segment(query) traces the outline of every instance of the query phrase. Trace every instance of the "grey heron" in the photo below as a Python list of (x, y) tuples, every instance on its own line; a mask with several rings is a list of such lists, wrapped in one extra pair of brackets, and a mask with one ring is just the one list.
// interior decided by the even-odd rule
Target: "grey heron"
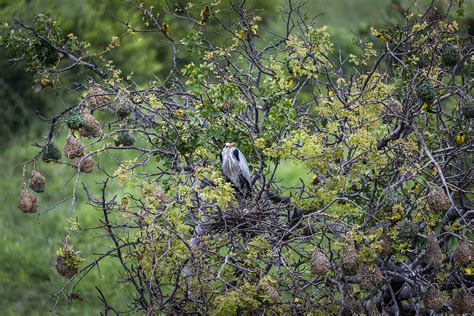
[(238, 148), (235, 147), (233, 143), (226, 143), (220, 155), (223, 172), (227, 178), (245, 198), (250, 194), (251, 190), (251, 177), (247, 161), (245, 157)]

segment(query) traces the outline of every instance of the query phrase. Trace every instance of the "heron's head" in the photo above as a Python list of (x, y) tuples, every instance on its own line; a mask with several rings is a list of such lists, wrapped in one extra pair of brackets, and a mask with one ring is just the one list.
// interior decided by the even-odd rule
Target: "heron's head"
[(232, 148), (236, 145), (233, 143), (225, 143), (225, 147), (228, 148)]

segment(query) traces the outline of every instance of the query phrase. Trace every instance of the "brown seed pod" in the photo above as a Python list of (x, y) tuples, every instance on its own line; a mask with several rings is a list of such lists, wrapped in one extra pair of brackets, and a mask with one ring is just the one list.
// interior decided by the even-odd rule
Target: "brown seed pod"
[(96, 83), (92, 82), (89, 85), (88, 89), (88, 93), (86, 97), (86, 105), (88, 109), (93, 110), (99, 108), (103, 106), (108, 102), (107, 98), (106, 93), (101, 86)]
[(474, 312), (474, 297), (472, 294), (468, 293), (463, 289), (463, 290), (459, 291), (456, 296), (449, 300), (449, 305), (452, 309), (453, 312), (457, 314), (472, 313)]
[[(91, 157), (87, 157), (83, 159), (83, 157), (78, 157), (74, 159), (72, 164), (75, 169), (78, 169), (79, 167), (79, 171), (82, 172), (89, 173), (93, 171), (94, 166), (95, 162), (94, 161)], [(80, 162), (80, 167), (79, 165)], [(81, 161), (82, 159), (82, 163)]]
[(46, 180), (44, 176), (36, 169), (33, 169), (31, 176), (29, 180), (29, 187), (34, 191), (40, 193), (45, 191), (46, 185)]
[(440, 247), (439, 246), (439, 242), (434, 232), (430, 231), (428, 234), (428, 238), (426, 246), (425, 260), (428, 265), (434, 268), (438, 267), (442, 263), (443, 259), (443, 253)]
[(474, 249), (473, 245), (465, 241), (461, 241), (454, 253), (454, 261), (460, 265), (462, 266), (466, 266), (470, 264), (473, 260), (473, 255)]
[(312, 254), (310, 261), (311, 266), (311, 270), (313, 274), (323, 276), (327, 274), (331, 269), (331, 265), (329, 259), (317, 248), (315, 248)]
[(65, 156), (70, 159), (73, 159), (77, 157), (81, 157), (84, 155), (84, 151), (82, 142), (78, 139), (73, 136), (73, 135), (69, 134), (66, 140), (63, 150)]
[(359, 269), (359, 273), (361, 278), (361, 287), (367, 290), (369, 290), (381, 283), (383, 279), (383, 276), (380, 269), (377, 265), (373, 264), (363, 264), (365, 265), (361, 265)]
[(357, 273), (358, 264), (357, 263), (357, 251), (355, 247), (354, 242), (351, 238), (342, 249), (341, 260), (341, 267), (345, 275), (353, 275)]
[(24, 213), (34, 213), (36, 212), (38, 207), (38, 203), (37, 199), (26, 187), (25, 168), (23, 169), (22, 184), (22, 191), (21, 189), (20, 197), (18, 203), (18, 208)]
[(102, 134), (102, 129), (101, 124), (97, 121), (93, 115), (87, 112), (84, 112), (83, 115), (84, 123), (83, 127), (79, 129), (81, 136), (86, 137), (98, 137)]
[(446, 300), (441, 293), (438, 288), (434, 286), (430, 286), (427, 291), (423, 296), (423, 299), (422, 299), (424, 307), (427, 309), (436, 311), (441, 309), (443, 305)]
[(443, 188), (440, 187), (436, 187), (431, 193), (428, 198), (428, 203), (430, 210), (431, 210), (436, 213), (442, 213), (448, 210), (451, 204), (449, 198)]

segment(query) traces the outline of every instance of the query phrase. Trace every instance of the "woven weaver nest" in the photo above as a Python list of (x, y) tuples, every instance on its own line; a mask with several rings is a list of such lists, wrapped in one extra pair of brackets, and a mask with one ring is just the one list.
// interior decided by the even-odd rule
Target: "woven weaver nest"
[[(95, 162), (94, 161), (91, 157), (86, 157), (85, 159), (82, 155), (82, 157), (76, 157), (72, 162), (72, 166), (77, 170), (78, 168), (80, 172), (91, 173), (93, 170)], [(81, 161), (82, 159), (82, 163)]]
[(38, 207), (38, 203), (37, 199), (34, 195), (34, 194), (29, 191), (25, 188), (23, 188), (20, 194), (20, 197), (18, 203), (18, 208), (24, 213), (34, 213), (37, 211)]
[(425, 308), (427, 309), (436, 311), (441, 309), (443, 305), (446, 300), (441, 293), (438, 288), (434, 286), (430, 286), (424, 295), (422, 301)]
[(117, 138), (115, 141), (115, 146), (122, 146), (126, 147), (129, 146), (133, 146), (135, 140), (133, 136), (127, 131), (119, 131), (117, 134)]
[(311, 256), (310, 263), (311, 268), (311, 272), (316, 275), (323, 276), (325, 276), (331, 269), (331, 265), (329, 260), (326, 256), (319, 248), (315, 247)]
[(57, 161), (61, 159), (61, 152), (57, 146), (52, 141), (48, 143), (44, 148), (42, 156), (43, 161), (48, 163), (49, 162), (53, 161)]
[(397, 224), (398, 232), (398, 237), (402, 240), (408, 242), (413, 242), (419, 232), (419, 228), (418, 225), (411, 220), (409, 219), (404, 219)]
[(451, 299), (449, 300), (448, 304), (452, 309), (453, 312), (457, 314), (472, 313), (474, 313), (474, 296), (463, 289), (462, 289)]
[(98, 84), (90, 81), (88, 89), (88, 93), (85, 99), (86, 101), (86, 105), (89, 110), (94, 110), (103, 106), (107, 104), (108, 103), (108, 99), (107, 98), (106, 93), (102, 87)]
[(363, 309), (359, 301), (353, 297), (349, 295), (345, 297), (344, 305), (342, 306), (341, 307), (341, 315), (343, 316), (362, 315), (363, 313)]
[(462, 109), (464, 116), (466, 119), (470, 119), (474, 118), (474, 102), (470, 101), (472, 102), (465, 102), (467, 103), (463, 104)]
[(431, 103), (436, 97), (436, 91), (431, 84), (429, 80), (425, 80), (420, 84), (419, 84), (416, 90), (416, 93), (418, 97), (421, 101)]
[(66, 140), (63, 150), (64, 154), (67, 158), (72, 159), (79, 157), (81, 157), (84, 155), (84, 151), (82, 142), (71, 134), (69, 134)]
[(280, 295), (279, 293), (273, 285), (264, 280), (258, 285), (257, 289), (259, 292), (263, 292), (262, 294), (268, 298), (270, 304), (274, 304), (280, 301)]
[(444, 257), (441, 248), (440, 248), (438, 239), (436, 238), (436, 234), (431, 231), (428, 233), (428, 237), (426, 247), (425, 260), (428, 265), (434, 268), (437, 268), (442, 262)]
[(441, 54), (442, 60), (444, 65), (451, 67), (455, 66), (458, 62), (460, 58), (459, 57), (459, 52), (457, 49), (450, 45), (444, 45), (442, 49), (441, 50)]
[(398, 100), (394, 98), (390, 98), (386, 103), (387, 110), (387, 114), (390, 115), (399, 115), (403, 113), (403, 107), (402, 103)]
[(72, 245), (68, 244), (68, 240), (67, 236), (63, 243), (63, 246), (58, 250), (57, 254), (56, 265), (56, 269), (59, 274), (67, 278), (71, 278), (77, 274), (78, 274), (82, 260), (78, 253), (74, 251)]
[(378, 285), (383, 281), (383, 276), (380, 269), (377, 265), (373, 264), (364, 264), (360, 266), (359, 271), (360, 276), (361, 280), (361, 287), (367, 290), (369, 290)]
[(134, 109), (134, 105), (132, 101), (125, 95), (121, 93), (117, 95), (117, 98), (115, 104), (115, 111), (117, 115), (121, 118), (124, 118), (128, 116)]
[(83, 127), (79, 129), (81, 136), (86, 137), (98, 137), (101, 135), (102, 131), (102, 127), (99, 121), (97, 121), (93, 115), (87, 112), (84, 112), (83, 115), (84, 121), (84, 125)]
[(436, 213), (442, 213), (448, 210), (451, 204), (449, 198), (442, 187), (436, 187), (430, 194), (428, 198), (428, 205), (430, 209), (431, 210)]
[(392, 252), (392, 243), (391, 239), (387, 233), (388, 232), (384, 230), (380, 238), (381, 242), (381, 248), (382, 246), (381, 255), (383, 256), (387, 256), (391, 254)]
[(473, 259), (474, 247), (473, 245), (465, 241), (461, 241), (454, 253), (454, 261), (460, 265), (462, 266), (466, 266), (472, 263)]
[(28, 190), (26, 186), (25, 169), (23, 170), (22, 183), (22, 187), (18, 203), (18, 208), (24, 213), (34, 213), (37, 211), (38, 207), (38, 201), (34, 194)]
[(45, 191), (46, 185), (46, 180), (44, 176), (36, 169), (34, 169), (29, 180), (29, 187), (34, 191), (40, 193)]
[(353, 275), (357, 273), (358, 264), (357, 261), (357, 251), (355, 247), (354, 242), (351, 238), (344, 246), (342, 250), (341, 257), (341, 267), (344, 274), (349, 275)]
[(79, 128), (83, 127), (84, 123), (84, 119), (80, 109), (79, 108), (75, 108), (71, 110), (70, 110), (66, 117), (65, 121), (68, 128), (75, 130), (79, 129)]

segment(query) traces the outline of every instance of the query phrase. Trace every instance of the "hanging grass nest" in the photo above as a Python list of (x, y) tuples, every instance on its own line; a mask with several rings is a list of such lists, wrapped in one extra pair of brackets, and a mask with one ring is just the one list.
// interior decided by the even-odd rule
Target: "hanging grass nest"
[(57, 161), (61, 159), (61, 153), (58, 147), (51, 141), (50, 143), (45, 146), (43, 152), (42, 157), (43, 161), (48, 163), (49, 162), (53, 161)]
[(431, 103), (435, 100), (436, 96), (436, 91), (428, 79), (427, 79), (417, 86), (416, 93), (419, 99), (424, 102)]
[(76, 130), (84, 126), (84, 119), (80, 109), (79, 108), (75, 108), (68, 112), (65, 120), (68, 127), (69, 128), (73, 130)]
[(84, 112), (83, 115), (84, 123), (83, 127), (79, 129), (80, 135), (84, 137), (98, 137), (101, 135), (102, 131), (102, 127), (99, 121), (97, 121), (93, 115), (87, 112)]
[(71, 134), (69, 134), (66, 140), (63, 150), (64, 154), (67, 158), (72, 159), (79, 157), (82, 157), (84, 154), (84, 150), (82, 142)]
[(259, 296), (261, 296), (263, 300), (265, 303), (274, 304), (278, 303), (280, 300), (280, 295), (276, 288), (275, 289), (276, 282), (272, 281), (274, 280), (263, 278), (257, 288)]
[[(78, 168), (80, 172), (91, 173), (93, 170), (95, 162), (94, 161), (91, 157), (87, 157), (83, 159), (82, 158), (84, 157), (76, 157), (73, 161), (72, 166), (77, 170)], [(82, 163), (81, 161), (82, 159)]]
[(392, 242), (389, 236), (386, 231), (387, 230), (384, 230), (380, 238), (381, 242), (381, 247), (382, 247), (381, 251), (381, 255), (385, 257), (390, 255), (392, 252)]
[(468, 103), (467, 101), (462, 107), (462, 111), (466, 119), (470, 119), (474, 118), (474, 103), (472, 102)]
[(471, 244), (465, 241), (461, 241), (456, 249), (454, 253), (454, 261), (460, 265), (463, 266), (467, 266), (471, 264), (473, 260), (474, 246)]
[(33, 169), (31, 176), (29, 180), (29, 187), (34, 191), (38, 193), (44, 192), (46, 187), (46, 180), (44, 176), (36, 169)]
[(403, 204), (404, 200), (404, 198), (401, 194), (396, 191), (392, 190), (387, 190), (389, 191), (385, 192), (381, 200), (381, 204), (384, 209), (388, 211), (392, 209), (392, 207), (396, 204)]
[(133, 136), (127, 131), (119, 131), (117, 134), (117, 138), (115, 141), (115, 146), (125, 146), (123, 147), (129, 146), (133, 146), (134, 142), (135, 141)]
[(134, 104), (133, 103), (127, 96), (123, 94), (119, 94), (115, 103), (115, 111), (118, 116), (123, 119), (133, 112), (134, 108)]
[(399, 115), (403, 113), (403, 107), (402, 103), (398, 100), (394, 98), (390, 98), (387, 102), (387, 111), (389, 115)]
[(80, 270), (80, 266), (83, 260), (78, 254), (78, 253), (74, 251), (72, 245), (68, 245), (68, 240), (67, 236), (63, 243), (63, 246), (57, 250), (56, 269), (60, 275), (67, 278), (71, 278), (77, 274)]
[(416, 238), (419, 231), (418, 225), (412, 221), (408, 219), (405, 219), (398, 223), (398, 236), (401, 240), (412, 243)]
[(442, 47), (441, 52), (442, 61), (444, 65), (450, 67), (454, 67), (459, 61), (459, 53), (458, 49), (457, 49), (452, 46), (447, 44)]
[(359, 301), (354, 298), (353, 297), (349, 295), (345, 297), (344, 304), (341, 308), (341, 315), (346, 316), (346, 315), (350, 316), (355, 315), (363, 315), (363, 311), (364, 311)]
[(276, 287), (270, 286), (272, 285), (267, 285), (266, 288), (266, 294), (270, 299), (273, 302), (271, 303), (276, 303), (280, 300), (280, 296), (278, 292), (275, 288)]
[(422, 301), (425, 308), (431, 310), (437, 311), (441, 309), (443, 305), (446, 300), (441, 293), (438, 288), (434, 286), (430, 286), (427, 291), (423, 296), (423, 297)]
[(444, 189), (440, 187), (436, 187), (435, 190), (434, 188), (428, 198), (428, 205), (430, 209), (431, 210), (436, 213), (442, 213), (446, 212), (449, 208), (451, 204), (449, 198)]
[(38, 207), (38, 201), (34, 194), (28, 190), (26, 186), (25, 169), (23, 170), (22, 183), (22, 188), (19, 199), (18, 204), (18, 208), (24, 213), (34, 213), (37, 211)]
[(85, 99), (86, 101), (86, 105), (89, 110), (94, 110), (103, 106), (107, 104), (108, 102), (107, 96), (105, 90), (98, 84), (90, 81), (88, 89), (88, 93)]
[(434, 232), (430, 231), (428, 234), (428, 237), (426, 247), (425, 260), (427, 264), (433, 268), (436, 268), (440, 266), (444, 258), (443, 253), (439, 245), (439, 242)]
[(313, 274), (321, 276), (325, 276), (331, 269), (331, 265), (329, 259), (317, 248), (315, 248), (313, 252), (310, 260), (311, 270)]
[(344, 246), (342, 250), (341, 259), (341, 268), (345, 275), (353, 275), (357, 273), (358, 264), (357, 261), (357, 251), (355, 247), (354, 242), (351, 238)]
[(373, 264), (365, 264), (360, 266), (359, 271), (360, 276), (361, 280), (361, 287), (367, 290), (371, 290), (371, 289), (379, 284), (383, 281), (383, 276), (380, 269), (377, 265)]
[(456, 294), (456, 296), (449, 300), (449, 305), (454, 313), (457, 314), (473, 313), (474, 311), (474, 296), (463, 289)]
[(385, 316), (379, 310), (376, 303), (375, 304), (374, 300), (370, 300), (368, 308), (368, 315), (373, 316)]

